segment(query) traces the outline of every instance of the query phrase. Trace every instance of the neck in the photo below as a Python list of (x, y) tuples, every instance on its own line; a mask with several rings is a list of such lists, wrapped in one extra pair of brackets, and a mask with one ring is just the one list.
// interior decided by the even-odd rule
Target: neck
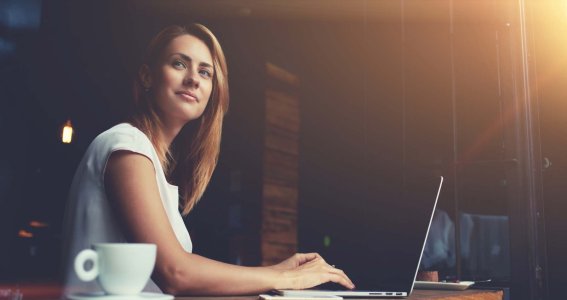
[(168, 148), (170, 147), (172, 142), (182, 129), (183, 125), (175, 124), (169, 124), (172, 122), (168, 122), (164, 120), (162, 120), (162, 128), (160, 128), (162, 141), (166, 144)]

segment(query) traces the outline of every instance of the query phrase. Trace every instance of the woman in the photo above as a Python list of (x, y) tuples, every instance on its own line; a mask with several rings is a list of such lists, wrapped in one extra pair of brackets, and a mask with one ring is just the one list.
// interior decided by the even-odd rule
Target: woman
[[(205, 26), (194, 24), (187, 27), (172, 26), (164, 29), (151, 41), (134, 85), (135, 110), (129, 122), (120, 124), (99, 135), (89, 147), (78, 169), (72, 184), (66, 217), (68, 262), (81, 250), (99, 242), (131, 242), (156, 244), (158, 251), (152, 281), (146, 290), (160, 290), (172, 294), (229, 295), (258, 293), (273, 289), (303, 289), (330, 281), (354, 288), (349, 278), (340, 270), (328, 265), (317, 253), (297, 254), (276, 265), (267, 267), (244, 267), (222, 263), (192, 253), (192, 243), (178, 210), (187, 215), (202, 195), (211, 177), (218, 158), (223, 117), (228, 107), (227, 67), (222, 49), (213, 34)], [(68, 263), (66, 292), (93, 289), (93, 283), (80, 283), (72, 271), (72, 263)]]

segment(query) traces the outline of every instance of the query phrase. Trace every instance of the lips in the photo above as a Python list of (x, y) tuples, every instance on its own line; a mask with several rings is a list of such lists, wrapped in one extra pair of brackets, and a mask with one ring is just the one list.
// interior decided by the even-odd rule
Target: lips
[(187, 101), (194, 102), (198, 102), (198, 100), (197, 96), (193, 93), (189, 91), (179, 91), (175, 93), (175, 94), (180, 96), (186, 100)]

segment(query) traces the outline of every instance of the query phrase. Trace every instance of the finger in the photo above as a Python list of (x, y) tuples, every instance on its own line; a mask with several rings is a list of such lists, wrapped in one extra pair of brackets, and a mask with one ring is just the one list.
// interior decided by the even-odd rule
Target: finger
[(327, 273), (328, 275), (328, 281), (331, 281), (344, 286), (349, 289), (353, 289), (355, 287), (354, 285), (346, 275), (344, 275), (342, 276), (336, 273)]
[(342, 269), (335, 268), (334, 266), (328, 266), (327, 270), (329, 273), (337, 275), (341, 277), (347, 281), (351, 287), (346, 286), (351, 289), (354, 288), (354, 284)]

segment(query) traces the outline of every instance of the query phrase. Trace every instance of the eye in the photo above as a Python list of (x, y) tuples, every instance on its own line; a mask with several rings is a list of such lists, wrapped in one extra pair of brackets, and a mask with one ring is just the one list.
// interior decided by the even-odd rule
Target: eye
[(199, 69), (199, 75), (200, 73), (203, 77), (207, 78), (211, 78), (212, 77), (212, 73), (209, 70), (205, 69), (201, 69), (200, 71)]
[(179, 69), (185, 69), (186, 67), (186, 65), (182, 62), (178, 60), (177, 60), (172, 63), (172, 64), (174, 68)]

